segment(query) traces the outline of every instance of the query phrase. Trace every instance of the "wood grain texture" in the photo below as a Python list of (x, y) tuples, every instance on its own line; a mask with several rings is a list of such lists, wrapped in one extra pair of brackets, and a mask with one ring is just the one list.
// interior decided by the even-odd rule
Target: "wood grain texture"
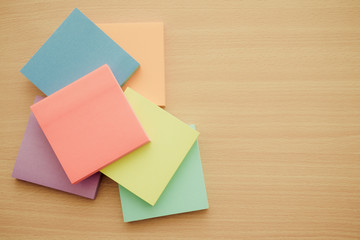
[[(207, 1), (203, 0), (167, 1), (91, 1), (1, 0), (0, 5), (0, 112), (0, 239), (100, 239), (201, 239), (360, 239), (360, 1)], [(11, 174), (35, 95), (41, 94), (19, 71), (59, 25), (75, 6), (96, 23), (159, 21), (165, 22), (167, 110), (188, 123), (196, 123), (200, 134), (199, 142), (210, 206), (209, 210), (126, 224), (123, 220), (117, 185), (106, 177), (102, 181), (97, 199), (93, 201), (12, 179)]]

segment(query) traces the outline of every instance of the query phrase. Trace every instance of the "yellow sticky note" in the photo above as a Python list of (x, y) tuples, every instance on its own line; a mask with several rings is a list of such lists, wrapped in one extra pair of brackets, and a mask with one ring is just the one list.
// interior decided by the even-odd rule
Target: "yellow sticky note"
[(122, 88), (125, 90), (128, 86), (133, 89), (157, 105), (164, 107), (165, 105), (165, 71), (164, 48), (164, 26), (162, 22), (149, 22), (145, 23), (116, 23), (98, 24), (99, 28), (104, 31), (107, 35), (123, 48), (140, 63), (140, 67)]
[(200, 132), (193, 129), (185, 123), (180, 120), (148, 100), (130, 88), (127, 88), (124, 94), (128, 100), (138, 119), (151, 141), (151, 142), (136, 150), (101, 170), (102, 174), (103, 173), (131, 192), (150, 204), (154, 205), (196, 140)]

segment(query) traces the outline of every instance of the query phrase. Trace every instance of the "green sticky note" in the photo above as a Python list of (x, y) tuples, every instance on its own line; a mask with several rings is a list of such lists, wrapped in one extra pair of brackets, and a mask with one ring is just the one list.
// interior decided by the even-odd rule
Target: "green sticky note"
[[(150, 205), (123, 187), (119, 185), (120, 196), (123, 212), (124, 221), (128, 222), (141, 220), (163, 216), (188, 212), (206, 209), (208, 209), (208, 202), (203, 173), (200, 155), (199, 151), (198, 142), (196, 141), (171, 180), (154, 207)], [(191, 125), (191, 127), (195, 129), (195, 126)]]
[(151, 205), (155, 205), (160, 196), (177, 170), (198, 137), (199, 132), (148, 100), (130, 88), (128, 86), (124, 94), (151, 142), (130, 153), (104, 168), (100, 171)]

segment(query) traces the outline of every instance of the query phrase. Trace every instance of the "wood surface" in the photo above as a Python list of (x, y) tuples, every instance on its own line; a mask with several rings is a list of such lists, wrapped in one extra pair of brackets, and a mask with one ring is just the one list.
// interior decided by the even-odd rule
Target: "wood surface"
[[(0, 239), (245, 239), (360, 239), (360, 1), (209, 1), (199, 0), (169, 1), (142, 1), (134, 0), (92, 1), (0, 0), (0, 116)], [(43, 94), (19, 72), (22, 67), (57, 28), (75, 6), (96, 23), (163, 21), (165, 25), (166, 81), (167, 110), (187, 123), (195, 123), (201, 133), (199, 142), (210, 207), (208, 210), (124, 224), (117, 184), (104, 176), (96, 200), (94, 201), (13, 179), (11, 175), (35, 95)]]

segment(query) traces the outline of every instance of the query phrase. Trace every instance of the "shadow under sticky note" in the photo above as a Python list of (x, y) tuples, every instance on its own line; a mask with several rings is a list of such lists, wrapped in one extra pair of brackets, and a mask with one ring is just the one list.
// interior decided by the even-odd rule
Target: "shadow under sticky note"
[(110, 66), (119, 84), (123, 85), (127, 80), (138, 68), (139, 64), (117, 44), (83, 14), (78, 9), (74, 9), (71, 13), (60, 26), (20, 71), (45, 94), (49, 95), (59, 90), (83, 76), (105, 64)]
[(77, 183), (90, 176), (104, 167), (143, 145), (149, 142), (149, 138), (147, 136), (130, 106), (109, 67), (104, 65), (39, 102), (31, 106), (32, 111), (49, 142), (63, 167), (67, 175), (72, 183)]
[[(95, 199), (101, 177), (101, 173), (97, 173), (77, 184), (71, 184), (54, 152), (41, 129), (34, 116), (31, 112), (25, 132), (12, 175), (15, 178), (44, 186), (84, 197), (92, 199)], [(35, 103), (39, 101), (44, 97), (37, 96), (34, 102)]]
[(150, 143), (140, 148), (101, 170), (100, 171), (151, 205), (155, 205), (156, 202), (190, 149), (196, 140), (200, 132), (198, 132), (169, 113), (154, 104), (130, 88), (125, 89), (125, 95), (131, 106), (145, 130), (151, 140)]
[(165, 107), (165, 71), (164, 48), (164, 25), (160, 22), (156, 22), (152, 23), (114, 23), (98, 24), (99, 28), (102, 30), (140, 63), (141, 67), (134, 74), (125, 84), (123, 87), (124, 90), (129, 87), (159, 106)]
[(150, 205), (123, 187), (119, 185), (120, 195), (124, 221), (128, 222), (141, 220), (163, 216), (207, 209), (209, 208), (205, 185), (199, 149), (197, 140), (188, 153), (173, 177), (158, 200), (155, 206)]

